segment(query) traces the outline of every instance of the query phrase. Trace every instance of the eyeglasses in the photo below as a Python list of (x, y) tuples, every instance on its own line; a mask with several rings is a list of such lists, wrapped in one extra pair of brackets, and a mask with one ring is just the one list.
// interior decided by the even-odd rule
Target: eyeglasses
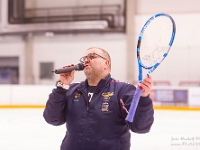
[(81, 64), (82, 62), (83, 64), (86, 59), (88, 60), (91, 60), (97, 58), (96, 56), (98, 56), (106, 60), (108, 60), (106, 58), (96, 53), (90, 53), (86, 56), (83, 56), (80, 60)]

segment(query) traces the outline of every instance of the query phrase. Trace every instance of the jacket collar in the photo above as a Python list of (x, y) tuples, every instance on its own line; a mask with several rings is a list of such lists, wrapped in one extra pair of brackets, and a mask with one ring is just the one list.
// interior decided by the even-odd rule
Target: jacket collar
[[(111, 75), (109, 73), (105, 78), (100, 80), (97, 86), (97, 91), (104, 88), (106, 85), (111, 79)], [(88, 82), (87, 78), (85, 81), (81, 82), (79, 88), (81, 91), (85, 91), (87, 93)]]

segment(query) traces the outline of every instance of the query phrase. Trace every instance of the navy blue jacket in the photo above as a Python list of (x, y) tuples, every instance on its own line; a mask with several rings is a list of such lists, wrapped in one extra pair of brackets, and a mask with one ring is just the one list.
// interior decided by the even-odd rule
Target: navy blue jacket
[(137, 109), (133, 124), (124, 120), (126, 116), (132, 100), (132, 98), (136, 88), (131, 84), (123, 82), (119, 82), (111, 78), (110, 73), (106, 78), (101, 80), (98, 85), (90, 102), (87, 92), (87, 79), (83, 82), (79, 83), (74, 83), (70, 85), (70, 89), (66, 91), (65, 89), (59, 88), (53, 89), (52, 93), (49, 96), (43, 115), (47, 123), (54, 125), (61, 125), (66, 123), (67, 132), (65, 137), (62, 142), (61, 150), (130, 150), (130, 131), (137, 133), (148, 133), (154, 120), (153, 116), (154, 112), (151, 99), (148, 97), (141, 97)]

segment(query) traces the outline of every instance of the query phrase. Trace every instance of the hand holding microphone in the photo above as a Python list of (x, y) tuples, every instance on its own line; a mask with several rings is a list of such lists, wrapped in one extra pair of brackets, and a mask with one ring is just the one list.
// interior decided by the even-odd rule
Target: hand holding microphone
[(64, 84), (68, 85), (73, 81), (74, 77), (75, 70), (83, 70), (84, 68), (84, 64), (82, 63), (80, 63), (76, 65), (73, 64), (65, 66), (64, 67), (60, 69), (56, 69), (56, 70), (52, 72), (55, 72), (56, 74), (60, 74), (60, 82)]

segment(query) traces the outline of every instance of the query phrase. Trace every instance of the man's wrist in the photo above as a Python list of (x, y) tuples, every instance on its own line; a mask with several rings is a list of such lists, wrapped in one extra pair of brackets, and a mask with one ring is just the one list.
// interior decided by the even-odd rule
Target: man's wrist
[(69, 85), (67, 85), (63, 83), (59, 80), (59, 81), (56, 82), (56, 87), (60, 87), (66, 90), (70, 89), (69, 88)]

